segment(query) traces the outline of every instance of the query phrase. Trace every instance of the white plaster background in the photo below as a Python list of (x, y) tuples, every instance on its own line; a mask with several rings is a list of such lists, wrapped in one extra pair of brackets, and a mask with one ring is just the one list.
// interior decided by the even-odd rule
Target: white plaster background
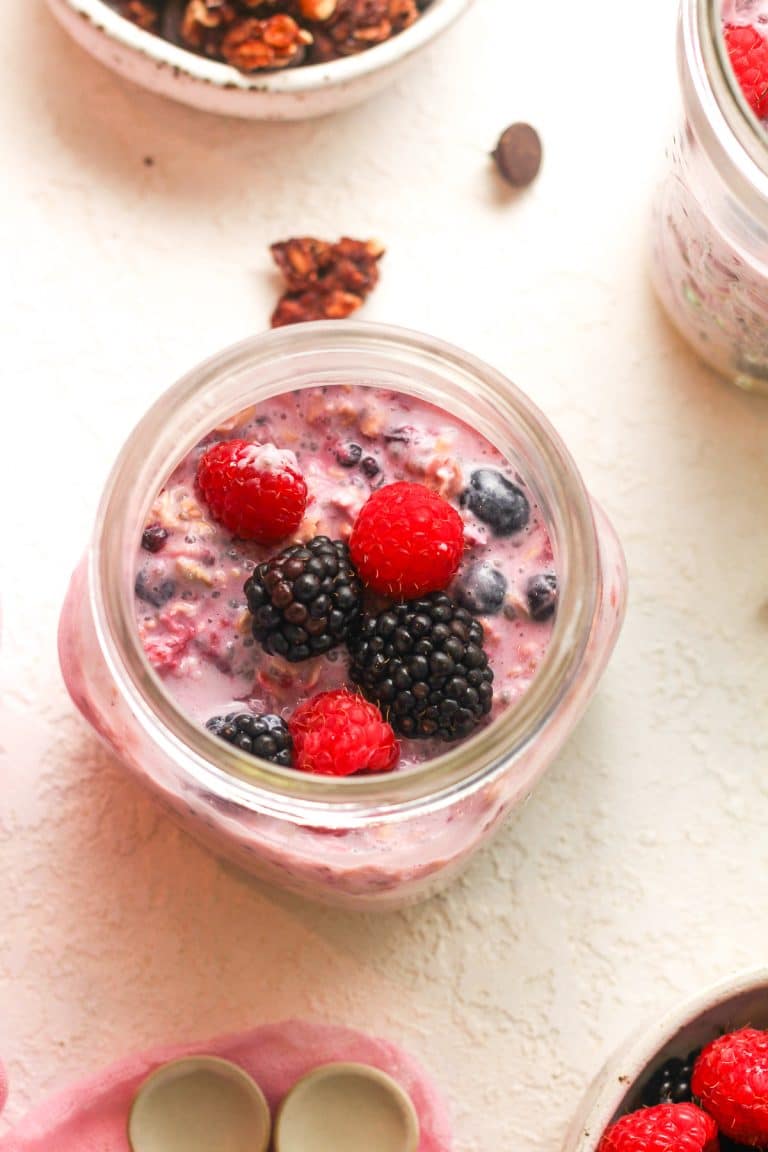
[[(319, 123), (277, 128), (220, 120), (163, 102), (114, 77), (70, 44), (38, 0), (5, 1), (0, 41), (3, 185), (0, 230), (3, 354), (0, 467), (2, 642), (0, 669), (0, 1049), (12, 1081), (6, 1125), (48, 1092), (144, 1044), (207, 1036), (292, 1014), (338, 1020), (399, 1039), (428, 1064), (452, 1104), (459, 1151), (556, 1148), (585, 1084), (624, 1034), (699, 985), (767, 955), (768, 939), (767, 549), (768, 405), (721, 386), (696, 363), (656, 309), (646, 274), (646, 214), (653, 180), (676, 109), (671, 0), (616, 7), (614, 0), (525, 6), (508, 0), (484, 0), (400, 85), (361, 109)], [(275, 288), (266, 251), (270, 240), (302, 232), (381, 236), (390, 248), (366, 317), (432, 330), (489, 359), (525, 387), (556, 423), (624, 538), (632, 580), (628, 623), (598, 699), (529, 805), (451, 891), (425, 906), (379, 919), (320, 910), (260, 889), (216, 862), (179, 832), (100, 747), (72, 711), (57, 669), (54, 625), (69, 573), (86, 541), (102, 482), (128, 428), (167, 384), (206, 354), (265, 325)], [(485, 157), (500, 128), (521, 117), (542, 130), (547, 160), (537, 186), (517, 201), (498, 185)]]

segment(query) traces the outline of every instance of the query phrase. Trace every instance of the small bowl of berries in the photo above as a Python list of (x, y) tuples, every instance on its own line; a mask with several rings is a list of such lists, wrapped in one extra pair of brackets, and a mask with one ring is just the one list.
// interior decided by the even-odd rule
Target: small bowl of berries
[(593, 1085), (565, 1146), (567, 1152), (740, 1152), (768, 1147), (768, 969), (755, 969), (722, 982), (674, 1010), (612, 1058)]
[(238, 345), (199, 367), (162, 397), (131, 434), (107, 484), (90, 549), (72, 582), (60, 621), (61, 669), (73, 700), (110, 747), (202, 840), (273, 882), (317, 898), (359, 907), (396, 905), (425, 896), (459, 870), (529, 792), (578, 720), (610, 655), (623, 618), (626, 578), (622, 550), (606, 517), (589, 499), (571, 457), (543, 416), (513, 385), (480, 361), (429, 337), (368, 324), (323, 321), (279, 328)]
[(265, 120), (302, 119), (325, 115), (362, 101), (396, 78), (407, 64), (470, 6), (472, 0), (47, 0), (54, 14), (81, 46), (123, 76), (155, 92), (213, 113)]

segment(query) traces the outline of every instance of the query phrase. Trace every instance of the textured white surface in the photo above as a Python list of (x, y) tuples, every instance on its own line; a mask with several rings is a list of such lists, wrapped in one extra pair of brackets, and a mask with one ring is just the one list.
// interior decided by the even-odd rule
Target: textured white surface
[[(483, 0), (401, 85), (362, 109), (316, 124), (272, 128), (221, 121), (162, 102), (113, 77), (70, 44), (39, 3), (5, 4), (2, 63), (4, 209), (0, 221), (4, 292), (0, 704), (0, 1054), (10, 1065), (10, 1120), (50, 1090), (142, 1045), (207, 1035), (293, 1014), (339, 1020), (399, 1039), (431, 1067), (453, 1104), (459, 1151), (555, 1148), (587, 1080), (617, 1040), (684, 992), (766, 954), (768, 942), (767, 550), (768, 404), (731, 392), (699, 367), (666, 324), (650, 295), (645, 266), (646, 212), (655, 172), (675, 113), (672, 4), (659, 0), (619, 11), (610, 0), (550, 0), (547, 20), (511, 0)], [(628, 622), (597, 702), (528, 807), (449, 893), (425, 906), (384, 918), (362, 918), (304, 906), (247, 883), (186, 839), (103, 751), (74, 715), (57, 674), (54, 625), (67, 578), (85, 543), (103, 479), (128, 427), (171, 380), (210, 351), (264, 325), (275, 288), (266, 251), (269, 241), (299, 231), (379, 235), (390, 248), (367, 317), (433, 330), (485, 356), (527, 388), (556, 423), (625, 540), (632, 582)], [(536, 188), (517, 200), (497, 184), (485, 156), (502, 126), (520, 117), (539, 125), (546, 145), (545, 167)]]

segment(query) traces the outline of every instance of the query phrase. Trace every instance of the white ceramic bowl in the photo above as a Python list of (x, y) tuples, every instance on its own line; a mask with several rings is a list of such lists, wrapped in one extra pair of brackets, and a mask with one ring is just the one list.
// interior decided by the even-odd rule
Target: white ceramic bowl
[(667, 1014), (652, 1028), (635, 1037), (608, 1061), (588, 1092), (564, 1145), (564, 1152), (595, 1152), (606, 1128), (623, 1113), (639, 1107), (641, 1090), (650, 1076), (670, 1058), (684, 1056), (725, 1032), (748, 1025), (768, 1029), (768, 968), (759, 968), (743, 973), (711, 988)]
[(99, 60), (123, 76), (159, 94), (214, 113), (264, 120), (304, 119), (325, 115), (362, 101), (396, 78), (414, 56), (458, 18), (470, 5), (473, 0), (435, 0), (414, 25), (384, 43), (352, 56), (326, 63), (268, 73), (244, 74), (231, 66), (199, 56), (143, 30), (121, 16), (103, 0), (47, 0), (53, 12), (76, 41)]

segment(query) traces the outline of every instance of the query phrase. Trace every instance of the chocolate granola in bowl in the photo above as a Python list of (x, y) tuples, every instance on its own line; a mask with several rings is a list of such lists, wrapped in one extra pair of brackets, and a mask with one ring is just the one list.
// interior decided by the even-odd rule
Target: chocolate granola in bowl
[(140, 27), (194, 52), (226, 63), (245, 73), (276, 70), (306, 64), (324, 63), (356, 54), (392, 38), (416, 22), (432, 0), (111, 0), (111, 5), (122, 15)]

